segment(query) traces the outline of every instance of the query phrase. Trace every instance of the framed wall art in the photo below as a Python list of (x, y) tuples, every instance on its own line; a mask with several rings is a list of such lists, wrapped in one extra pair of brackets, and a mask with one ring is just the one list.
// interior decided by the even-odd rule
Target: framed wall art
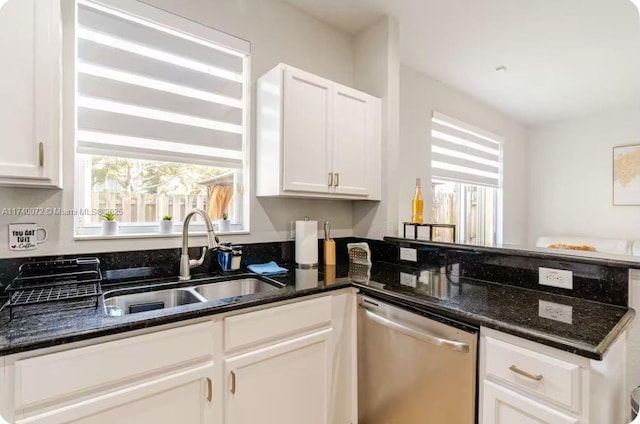
[(613, 206), (627, 206), (631, 205), (640, 206), (640, 144), (632, 145), (614, 146), (613, 151)]

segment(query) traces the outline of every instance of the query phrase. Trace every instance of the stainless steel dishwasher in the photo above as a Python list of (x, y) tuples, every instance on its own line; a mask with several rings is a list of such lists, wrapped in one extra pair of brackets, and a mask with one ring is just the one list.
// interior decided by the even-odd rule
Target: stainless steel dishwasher
[(476, 367), (478, 331), (471, 327), (464, 329), (422, 316), (360, 294), (358, 304), (358, 392), (359, 424), (474, 424), (476, 412)]

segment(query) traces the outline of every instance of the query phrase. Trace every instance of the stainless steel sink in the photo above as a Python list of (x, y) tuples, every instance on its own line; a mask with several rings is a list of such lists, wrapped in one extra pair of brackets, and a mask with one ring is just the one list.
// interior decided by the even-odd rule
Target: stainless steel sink
[(145, 287), (141, 287), (139, 292), (134, 289), (124, 289), (107, 292), (103, 295), (106, 314), (110, 316), (119, 316), (154, 310), (171, 308), (191, 304), (229, 298), (239, 297), (251, 294), (272, 292), (281, 288), (256, 278), (241, 278), (241, 279), (214, 281), (202, 285), (202, 281), (211, 281), (211, 279), (201, 280), (199, 285), (188, 287), (168, 289), (152, 291)]
[(202, 302), (205, 300), (189, 289), (168, 289), (170, 290), (150, 291), (118, 295), (118, 293), (125, 293), (126, 291), (122, 290), (104, 293), (104, 299), (105, 309), (108, 315), (114, 316), (118, 316), (160, 309), (164, 309), (179, 306)]
[(209, 301), (227, 298), (242, 296), (250, 294), (272, 292), (280, 288), (266, 282), (255, 278), (245, 278), (237, 280), (224, 281), (195, 286), (194, 291)]

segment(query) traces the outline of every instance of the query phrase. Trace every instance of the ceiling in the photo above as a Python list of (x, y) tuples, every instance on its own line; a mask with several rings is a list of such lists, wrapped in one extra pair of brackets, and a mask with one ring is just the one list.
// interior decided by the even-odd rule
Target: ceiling
[[(402, 63), (489, 104), (524, 125), (531, 126), (558, 121), (614, 109), (640, 107), (640, 20), (637, 8), (628, 0), (282, 0), (305, 12), (352, 35), (384, 15), (396, 16), (400, 25), (400, 54)], [(496, 71), (497, 66), (507, 66), (507, 71)]]

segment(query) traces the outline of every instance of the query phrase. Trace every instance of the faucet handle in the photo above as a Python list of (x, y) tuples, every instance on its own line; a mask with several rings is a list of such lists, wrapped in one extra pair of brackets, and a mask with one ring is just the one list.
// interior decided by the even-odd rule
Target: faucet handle
[(213, 230), (207, 232), (208, 240), (208, 248), (212, 250), (216, 250), (218, 247), (220, 243), (219, 242), (219, 238), (216, 236), (214, 231)]
[(202, 253), (200, 258), (196, 260), (194, 259), (190, 259), (189, 262), (189, 268), (194, 268), (202, 265), (204, 261), (208, 249), (206, 246), (202, 248)]

